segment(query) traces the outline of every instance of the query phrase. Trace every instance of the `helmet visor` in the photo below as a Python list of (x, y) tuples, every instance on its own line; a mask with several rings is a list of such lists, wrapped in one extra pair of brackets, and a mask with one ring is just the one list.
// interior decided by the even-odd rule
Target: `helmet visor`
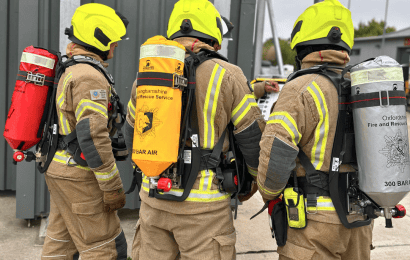
[(234, 28), (234, 26), (227, 18), (222, 16), (222, 34), (224, 37), (231, 33), (231, 32)]

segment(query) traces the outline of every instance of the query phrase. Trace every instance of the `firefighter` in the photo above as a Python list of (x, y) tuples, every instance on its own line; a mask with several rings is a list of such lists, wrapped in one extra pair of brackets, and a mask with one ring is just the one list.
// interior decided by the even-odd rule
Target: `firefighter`
[[(179, 202), (154, 198), (149, 196), (146, 177), (143, 180), (140, 193), (141, 201), (140, 215), (137, 225), (133, 244), (132, 259), (175, 259), (178, 254), (184, 259), (234, 259), (236, 236), (230, 204), (231, 194), (218, 191), (218, 181), (216, 177), (215, 168), (194, 173), (197, 177), (194, 185), (185, 201)], [(256, 176), (258, 164), (259, 142), (265, 123), (246, 78), (240, 68), (221, 59), (213, 58), (202, 63), (196, 70), (195, 106), (193, 110), (193, 121), (198, 121), (200, 146), (203, 152), (211, 151), (223, 134), (229, 122), (233, 123), (235, 127), (234, 135), (241, 144), (242, 151), (249, 171)], [(221, 16), (214, 6), (207, 0), (181, 0), (176, 3), (169, 20), (167, 34), (168, 38), (176, 41), (184, 46), (187, 50), (197, 53), (202, 49), (217, 51), (221, 48), (222, 38)], [(132, 148), (136, 110), (136, 81), (133, 86), (129, 103), (125, 131), (128, 149)], [(224, 142), (223, 151), (227, 151), (229, 142), (227, 137)], [(263, 83), (254, 87), (263, 89), (267, 84)], [(249, 137), (253, 137), (257, 141), (252, 142), (248, 141)]]
[[(260, 143), (261, 148), (257, 180), (259, 190), (265, 202), (273, 203), (276, 198), (281, 194), (288, 182), (293, 185), (294, 181), (290, 178), (292, 172), (296, 172), (298, 186), (305, 192), (303, 196), (317, 205), (315, 207), (307, 206), (307, 226), (302, 229), (288, 227), (286, 245), (278, 247), (279, 259), (370, 259), (370, 250), (372, 238), (372, 230), (370, 225), (352, 229), (348, 229), (343, 226), (335, 210), (328, 190), (320, 189), (307, 183), (305, 170), (296, 159), (301, 148), (317, 171), (321, 171), (328, 174), (338, 115), (338, 93), (333, 83), (324, 76), (316, 74), (308, 74), (296, 78), (284, 86), (269, 118)], [(325, 0), (306, 9), (295, 22), (291, 36), (291, 48), (296, 49), (297, 55), (296, 59), (300, 70), (326, 63), (339, 67), (345, 67), (348, 62), (354, 39), (354, 30), (350, 11), (336, 0)], [(342, 164), (340, 170), (342, 172), (354, 171), (351, 166)], [(349, 215), (349, 221), (364, 219), (358, 215)]]
[[(59, 126), (59, 133), (62, 137), (57, 151), (45, 175), (50, 195), (51, 206), (47, 231), (42, 254), (42, 259), (74, 259), (78, 259), (78, 252), (82, 259), (127, 259), (127, 244), (116, 211), (125, 205), (125, 196), (121, 179), (113, 154), (109, 135), (116, 131), (112, 125), (108, 125), (110, 114), (109, 104), (112, 93), (111, 85), (101, 71), (86, 63), (78, 63), (67, 68), (59, 80), (56, 98), (56, 103)], [(119, 41), (125, 37), (128, 22), (126, 18), (111, 8), (102, 4), (90, 3), (77, 8), (72, 18), (71, 27), (66, 29), (66, 33), (71, 41), (66, 48), (67, 56), (71, 59), (75, 56), (91, 61), (103, 68), (109, 66), (105, 61), (114, 57), (114, 51)], [(88, 166), (81, 166), (70, 151), (77, 146), (82, 149), (81, 158), (85, 160)], [(75, 131), (73, 138), (75, 141), (64, 143), (64, 137), (68, 136)]]

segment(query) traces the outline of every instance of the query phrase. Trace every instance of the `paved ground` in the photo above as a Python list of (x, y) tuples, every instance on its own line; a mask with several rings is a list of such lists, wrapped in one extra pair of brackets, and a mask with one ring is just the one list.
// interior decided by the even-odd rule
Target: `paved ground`
[[(40, 227), (40, 220), (32, 221), (29, 228), (27, 220), (15, 219), (16, 206), (15, 201), (15, 192), (9, 191), (0, 191), (0, 260), (5, 260), (40, 259), (41, 251), (41, 241), (38, 236)], [(248, 219), (261, 208), (263, 204), (262, 200), (259, 194), (240, 207), (237, 220), (235, 220), (235, 226), (237, 230), (237, 259), (242, 260), (277, 259), (276, 246), (275, 240), (271, 238), (268, 222), (267, 212), (265, 212), (251, 221)], [(384, 219), (380, 218), (376, 219), (374, 228), (373, 243), (376, 247), (372, 252), (371, 260), (376, 260), (387, 259), (391, 260), (396, 259), (410, 259), (410, 194), (400, 202), (407, 208), (409, 215), (402, 219), (393, 220), (394, 229), (386, 229)], [(121, 219), (123, 228), (129, 245), (128, 250), (130, 254), (135, 225), (138, 217), (138, 210), (120, 210), (119, 215)], [(408, 123), (410, 127), (410, 113), (407, 113)]]

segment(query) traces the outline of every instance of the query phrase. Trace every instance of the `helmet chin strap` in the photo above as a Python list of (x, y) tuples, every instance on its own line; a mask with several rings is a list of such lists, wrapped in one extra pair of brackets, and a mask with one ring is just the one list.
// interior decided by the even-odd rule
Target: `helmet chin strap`
[(301, 62), (298, 57), (298, 55), (295, 56), (296, 71), (300, 70), (301, 68)]

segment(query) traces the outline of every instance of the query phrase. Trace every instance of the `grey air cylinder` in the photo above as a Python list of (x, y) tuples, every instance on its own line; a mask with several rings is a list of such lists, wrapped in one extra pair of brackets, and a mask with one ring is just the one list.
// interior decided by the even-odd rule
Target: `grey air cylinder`
[(380, 56), (372, 60), (366, 61), (355, 66), (351, 69), (351, 90), (356, 150), (358, 165), (359, 188), (364, 192), (381, 207), (383, 208), (386, 219), (391, 218), (391, 209), (403, 199), (410, 190), (410, 170), (408, 129), (406, 115), (406, 103), (402, 67), (393, 59), (387, 56)]

